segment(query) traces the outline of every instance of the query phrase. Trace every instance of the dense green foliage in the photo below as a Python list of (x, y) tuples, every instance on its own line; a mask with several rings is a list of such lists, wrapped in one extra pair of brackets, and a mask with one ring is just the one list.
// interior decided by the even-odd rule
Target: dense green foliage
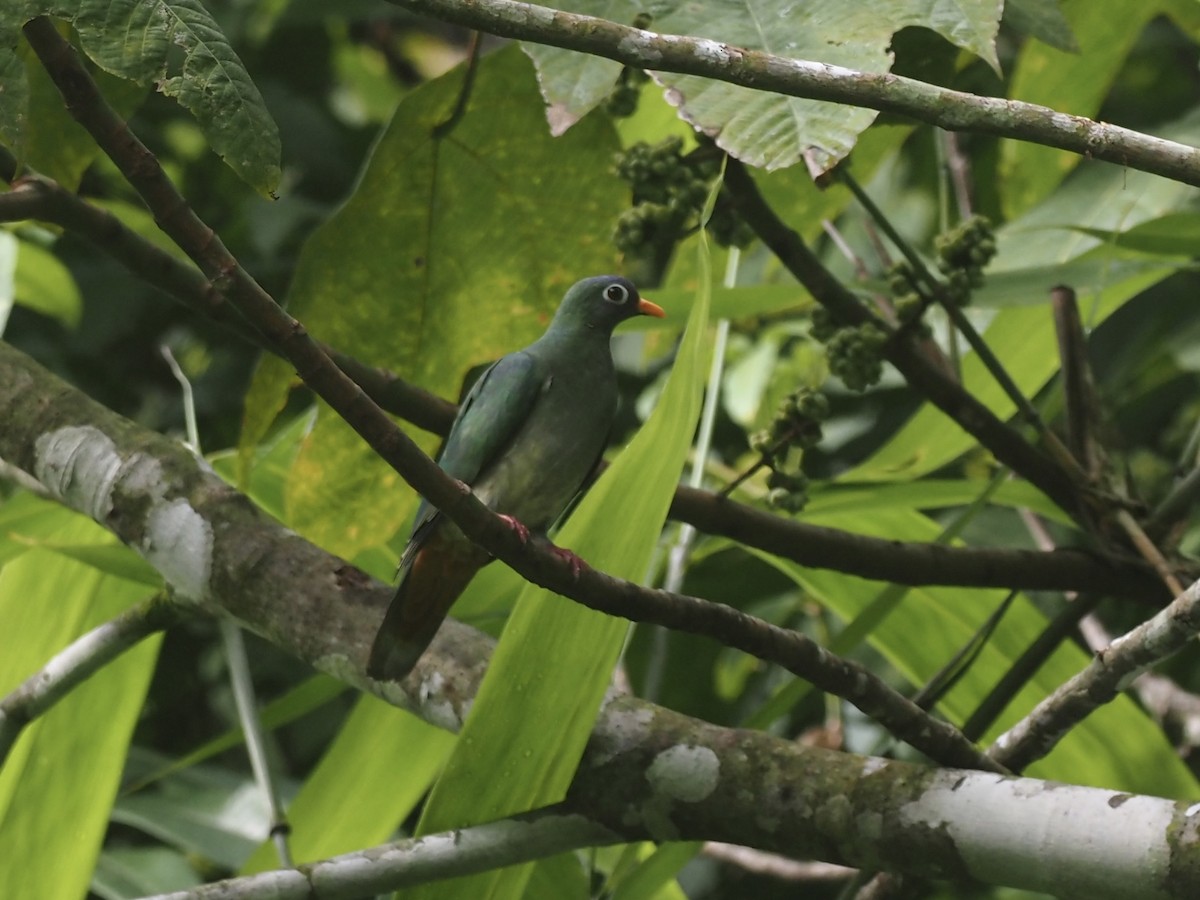
[[(1194, 262), (1200, 215), (1195, 188), (1025, 141), (939, 131), (893, 116), (668, 73), (648, 78), (611, 60), (484, 39), (478, 58), (469, 33), (377, 4), (170, 3), (16, 3), (0, 29), (0, 166), (8, 182), (39, 172), (182, 260), (113, 164), (71, 118), (16, 21), (48, 12), (86, 56), (102, 90), (245, 269), (326, 345), (455, 400), (477, 367), (539, 335), (565, 288), (582, 276), (618, 270), (636, 277), (669, 318), (635, 323), (615, 340), (624, 400), (606, 471), (558, 536), (599, 570), (660, 585), (680, 530), (666, 512), (693, 448), (715, 321), (731, 323), (703, 486), (773, 514), (866, 537), (984, 548), (1034, 548), (1044, 539), (1124, 560), (1133, 553), (1109, 525), (1057, 506), (905, 381), (887, 353), (902, 339), (1033, 444), (1046, 445), (951, 321), (965, 316), (1048, 428), (1062, 435), (1072, 415), (1048, 291), (1061, 283), (1075, 289), (1100, 403), (1086, 412), (1105, 452), (1094, 486), (1144, 519), (1199, 463), (1200, 320)], [(495, 564), (478, 577), (453, 614), (503, 640), (461, 739), (338, 683), (253, 636), (251, 657), (301, 861), (506, 815), (558, 799), (569, 783), (626, 638), (626, 623), (562, 600)], [(108, 407), (154, 430), (182, 434), (185, 408), (159, 347), (168, 345), (191, 380), (204, 450), (222, 474), (297, 533), (388, 581), (418, 498), (345, 422), (301, 386), (292, 366), (149, 286), (102, 242), (45, 221), (7, 221), (0, 230), (0, 333)], [(193, 618), (122, 657), (29, 727), (0, 770), (0, 847), (0, 896), (130, 898), (276, 865), (241, 744), (217, 628)], [(650, 3), (648, 27), (1030, 102), (1200, 145), (1200, 7), (1189, 0), (1037, 1), (945, 4), (922, 0), (807, 4), (749, 0), (740, 4)], [(678, 589), (804, 632), (914, 694), (982, 633), (983, 647), (937, 701), (936, 714), (962, 726), (1069, 601), (1063, 593), (1022, 591), (993, 627), (1008, 590), (930, 581), (904, 588), (699, 534)], [(101, 528), (4, 480), (0, 487), (0, 693), (12, 689), (75, 636), (162, 589), (157, 575)], [(625, 645), (620, 680), (641, 696), (715, 723), (752, 727), (865, 753), (903, 753), (879, 726), (775, 666), (697, 636), (638, 625)], [(455, 886), (429, 885), (422, 896), (581, 896), (718, 898), (796, 889), (696, 855), (696, 846), (641, 846), (534, 863)], [(1149, 714), (1131, 692), (1078, 724), (1029, 775), (1175, 798), (1195, 797), (1194, 735)], [(746, 164), (767, 204), (876, 318), (849, 322), (821, 308), (720, 188), (728, 154)], [(977, 737), (986, 745), (1087, 664), (1091, 652), (1076, 634), (1056, 647)], [(1154, 536), (1186, 584), (1200, 546), (1200, 522), (1186, 511)], [(1162, 598), (1097, 598), (1097, 617), (1116, 635), (1146, 619)], [(1183, 692), (1200, 691), (1194, 649), (1161, 665)], [(630, 24), (645, 9), (609, 1), (563, 5)], [(850, 189), (865, 191), (885, 217), (877, 222)], [(405, 426), (431, 452), (438, 438)]]

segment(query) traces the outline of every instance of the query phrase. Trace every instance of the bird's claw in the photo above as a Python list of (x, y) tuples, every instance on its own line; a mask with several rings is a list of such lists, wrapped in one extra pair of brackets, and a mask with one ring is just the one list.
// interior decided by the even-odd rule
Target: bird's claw
[(573, 577), (577, 580), (579, 577), (583, 568), (586, 564), (582, 558), (569, 549), (551, 545), (550, 550), (553, 554), (570, 566)]
[(499, 518), (507, 524), (517, 535), (521, 543), (524, 544), (528, 542), (530, 534), (529, 530), (524, 524), (514, 517), (506, 514), (499, 514)]

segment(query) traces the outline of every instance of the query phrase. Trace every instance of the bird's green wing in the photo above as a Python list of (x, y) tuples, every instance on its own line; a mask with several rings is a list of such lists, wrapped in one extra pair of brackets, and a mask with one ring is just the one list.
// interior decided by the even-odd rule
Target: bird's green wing
[[(478, 378), (461, 405), (438, 461), (441, 468), (451, 476), (471, 485), (484, 469), (503, 452), (529, 415), (546, 385), (547, 377), (533, 355), (521, 350), (501, 358)], [(419, 509), (410, 541), (401, 563), (402, 567), (421, 542), (422, 533), (437, 517), (437, 510), (424, 501)]]

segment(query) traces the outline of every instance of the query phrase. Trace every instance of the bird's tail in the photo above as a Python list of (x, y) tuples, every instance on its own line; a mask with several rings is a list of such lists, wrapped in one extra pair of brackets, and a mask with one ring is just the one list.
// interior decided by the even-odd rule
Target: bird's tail
[(413, 554), (373, 643), (366, 673), (377, 680), (401, 680), (410, 672), (433, 639), (450, 608), (487, 558), (471, 545), (457, 546), (454, 540), (436, 534)]

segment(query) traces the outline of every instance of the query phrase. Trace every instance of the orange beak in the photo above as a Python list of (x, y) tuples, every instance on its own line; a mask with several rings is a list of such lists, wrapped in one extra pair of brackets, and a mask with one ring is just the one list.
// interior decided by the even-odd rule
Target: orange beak
[(658, 318), (665, 318), (666, 314), (664, 310), (656, 304), (644, 298), (639, 298), (638, 311), (640, 315), (646, 315)]

